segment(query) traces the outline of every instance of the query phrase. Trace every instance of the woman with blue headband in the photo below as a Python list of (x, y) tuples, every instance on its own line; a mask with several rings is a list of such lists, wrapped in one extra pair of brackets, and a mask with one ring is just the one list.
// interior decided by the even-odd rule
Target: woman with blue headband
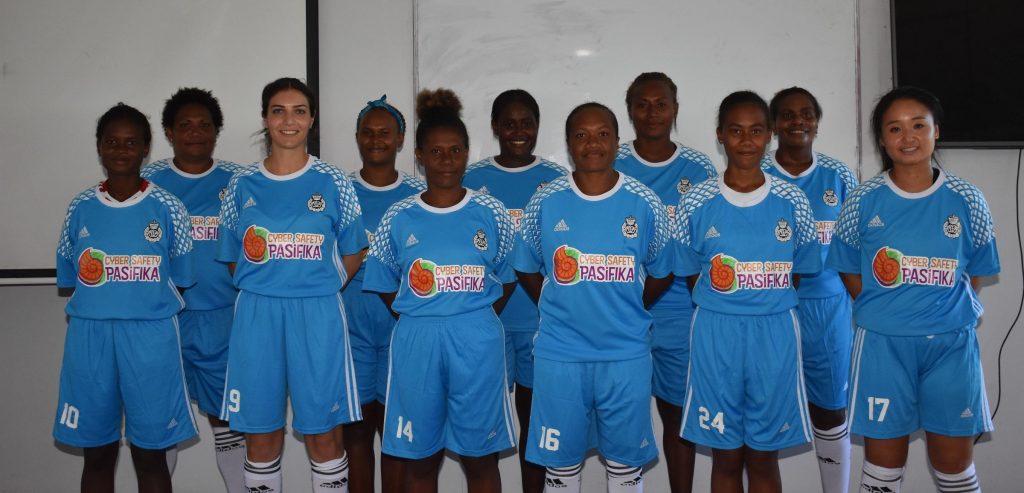
[[(377, 294), (362, 292), (364, 268), (360, 268), (343, 294), (349, 323), (351, 346), (364, 421), (347, 424), (344, 429), (345, 443), (350, 463), (350, 492), (372, 492), (374, 488), (374, 437), (383, 427), (385, 395), (388, 371), (388, 350), (395, 319)], [(386, 210), (394, 203), (425, 190), (423, 181), (396, 170), (396, 159), (403, 146), (406, 125), (402, 113), (386, 101), (386, 95), (377, 100), (368, 102), (357, 117), (355, 138), (362, 162), (361, 168), (350, 175), (362, 209), (367, 236), (370, 240)], [(400, 492), (405, 463), (382, 453), (381, 462), (381, 483), (383, 492)]]

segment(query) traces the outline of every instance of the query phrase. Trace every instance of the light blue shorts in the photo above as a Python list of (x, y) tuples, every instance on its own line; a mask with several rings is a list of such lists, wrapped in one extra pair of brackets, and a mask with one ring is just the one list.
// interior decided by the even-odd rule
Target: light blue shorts
[(537, 332), (505, 331), (506, 359), (509, 369), (510, 386), (515, 383), (527, 388), (533, 388), (534, 368), (534, 359), (533, 355), (534, 343)]
[(845, 292), (836, 296), (819, 299), (801, 299), (797, 310), (799, 315), (803, 357), (803, 366), (809, 402), (823, 409), (834, 410), (842, 409), (847, 406), (850, 359), (853, 334), (851, 300)]
[(391, 334), (396, 321), (378, 294), (361, 291), (361, 283), (351, 282), (342, 293), (347, 314), (352, 354), (359, 390), (359, 403), (364, 405), (374, 401), (385, 402), (386, 394), (388, 356)]
[(652, 391), (654, 396), (680, 408), (684, 402), (690, 352), (689, 342), (693, 310), (681, 311), (671, 316), (655, 312), (652, 327), (652, 349), (653, 372)]
[(230, 335), (234, 311), (234, 305), (220, 309), (196, 311), (184, 310), (179, 316), (184, 367), (190, 398), (195, 401), (202, 412), (212, 416), (219, 416), (224, 393)]

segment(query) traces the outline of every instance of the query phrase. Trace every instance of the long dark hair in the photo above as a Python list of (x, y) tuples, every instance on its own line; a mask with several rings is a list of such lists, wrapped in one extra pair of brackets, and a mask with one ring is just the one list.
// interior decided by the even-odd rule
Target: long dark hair
[(871, 116), (871, 127), (876, 147), (882, 161), (884, 172), (892, 169), (894, 165), (892, 158), (888, 155), (881, 142), (882, 130), (884, 113), (898, 100), (907, 99), (915, 101), (925, 106), (929, 111), (936, 126), (939, 126), (944, 116), (944, 111), (938, 98), (932, 92), (913, 86), (903, 86), (894, 89), (882, 96), (876, 104)]

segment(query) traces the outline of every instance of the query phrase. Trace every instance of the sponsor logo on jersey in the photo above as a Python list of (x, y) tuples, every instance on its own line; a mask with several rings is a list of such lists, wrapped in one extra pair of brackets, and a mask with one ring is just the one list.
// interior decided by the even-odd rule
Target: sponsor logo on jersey
[(635, 217), (631, 215), (625, 217), (624, 222), (621, 227), (622, 233), (625, 237), (629, 239), (633, 239), (637, 238), (638, 234), (638, 227), (637, 222)]
[(784, 218), (780, 218), (777, 223), (775, 230), (775, 236), (778, 241), (782, 242), (786, 242), (791, 239), (793, 234), (792, 229), (789, 224)]
[(554, 279), (559, 285), (572, 285), (582, 282), (611, 282), (632, 283), (635, 279), (635, 258), (631, 255), (608, 255), (597, 253), (585, 253), (567, 245), (563, 245), (556, 249), (553, 255)]
[(410, 247), (415, 245), (419, 243), (417, 238), (413, 235), (415, 234), (410, 234), (405, 243), (405, 247)]
[(521, 228), (522, 221), (524, 214), (524, 209), (507, 209), (510, 218), (513, 226), (514, 230), (517, 231)]
[(90, 234), (88, 230), (84, 225), (79, 232), (78, 237), (80, 239), (85, 238), (89, 238)]
[(560, 232), (569, 231), (569, 227), (564, 220), (565, 219), (560, 219), (560, 220), (554, 227), (554, 231), (556, 232)]
[(326, 203), (321, 193), (315, 191), (311, 196), (307, 202), (307, 206), (310, 211), (315, 212), (321, 212), (325, 210)]
[(719, 253), (712, 257), (709, 272), (709, 278), (712, 289), (717, 292), (727, 294), (742, 290), (788, 289), (791, 285), (792, 262), (780, 261), (740, 261), (724, 253)]
[(719, 238), (720, 234), (714, 226), (711, 226), (707, 231), (704, 237), (706, 239), (704, 240), (715, 238)]
[(478, 250), (482, 251), (486, 251), (488, 247), (488, 242), (486, 234), (482, 229), (478, 229), (475, 234), (473, 238), (473, 244)]
[(838, 205), (839, 200), (837, 195), (833, 189), (826, 189), (822, 197), (823, 202), (830, 207), (834, 207)]
[(291, 260), (321, 260), (324, 235), (312, 233), (276, 233), (256, 225), (251, 225), (246, 231), (243, 238), (243, 249), (244, 257), (250, 262), (256, 264), (262, 264), (272, 259)]
[(148, 224), (143, 233), (146, 240), (150, 242), (158, 242), (162, 237), (162, 230), (158, 221), (156, 220), (151, 220)]
[(248, 208), (256, 205), (256, 201), (251, 197), (243, 204), (243, 209), (247, 209)]
[(872, 270), (873, 276), (880, 286), (887, 288), (895, 288), (905, 284), (926, 286), (953, 287), (956, 281), (956, 273), (959, 263), (958, 259), (907, 255), (894, 248), (883, 246), (876, 253), (872, 262)]
[(830, 245), (835, 226), (835, 221), (816, 221), (816, 229), (818, 240), (821, 245)]
[(115, 255), (107, 253), (95, 248), (86, 248), (78, 258), (78, 279), (84, 286), (95, 287), (111, 282), (159, 282), (161, 278), (159, 268), (163, 257), (152, 255)]
[(439, 265), (429, 260), (419, 258), (412, 262), (408, 274), (409, 285), (414, 295), (421, 298), (431, 298), (439, 293), (456, 292), (480, 292), (484, 290), (485, 267), (481, 265)]
[(194, 241), (214, 241), (218, 239), (219, 216), (191, 216), (191, 236)]
[(885, 226), (884, 222), (881, 219), (878, 215), (876, 215), (868, 222), (867, 227), (872, 228), (880, 228)]
[(676, 189), (680, 194), (684, 194), (688, 192), (692, 187), (691, 181), (687, 177), (683, 177), (678, 183)]
[(949, 238), (955, 239), (960, 237), (962, 228), (960, 219), (956, 214), (951, 214), (946, 220), (943, 226), (943, 234)]

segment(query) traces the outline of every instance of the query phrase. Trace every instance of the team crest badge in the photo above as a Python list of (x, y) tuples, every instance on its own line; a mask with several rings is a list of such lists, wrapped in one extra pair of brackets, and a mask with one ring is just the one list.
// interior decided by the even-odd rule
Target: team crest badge
[(145, 239), (151, 242), (158, 242), (162, 237), (162, 230), (159, 223), (155, 220), (151, 220), (148, 224), (144, 231), (144, 235)]
[(953, 239), (960, 237), (962, 228), (960, 219), (956, 214), (951, 214), (946, 220), (943, 226), (943, 232), (947, 237)]
[(221, 188), (218, 194), (218, 197), (220, 201), (223, 201), (225, 197), (226, 193), (226, 188)]
[(827, 189), (824, 193), (822, 199), (825, 204), (831, 207), (838, 205), (838, 197), (833, 189)]
[(488, 247), (488, 242), (487, 237), (485, 233), (482, 229), (478, 229), (475, 234), (473, 238), (473, 243), (476, 248), (482, 251), (486, 251)]
[(320, 212), (324, 211), (325, 207), (325, 201), (321, 193), (315, 191), (307, 202), (307, 206), (310, 211), (315, 212)]
[(678, 182), (677, 186), (677, 190), (680, 194), (684, 194), (688, 192), (692, 186), (691, 182), (690, 182), (689, 178), (684, 177)]
[(635, 216), (630, 215), (625, 218), (624, 222), (621, 227), (622, 233), (626, 238), (631, 239), (637, 238), (638, 234), (638, 227)]
[(780, 218), (777, 223), (775, 230), (775, 236), (777, 240), (781, 242), (785, 242), (789, 241), (792, 237), (793, 233), (791, 228), (788, 222), (784, 219)]

